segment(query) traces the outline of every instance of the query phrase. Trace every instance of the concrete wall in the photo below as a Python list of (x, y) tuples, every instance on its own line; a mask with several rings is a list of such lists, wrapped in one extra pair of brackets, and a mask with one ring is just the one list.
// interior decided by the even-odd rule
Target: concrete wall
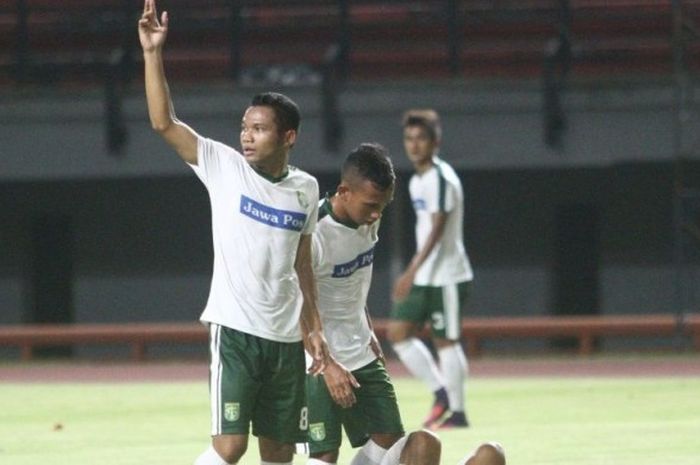
[[(528, 315), (553, 313), (555, 210), (562, 205), (585, 203), (595, 205), (600, 214), (600, 308), (603, 313), (671, 312), (677, 311), (672, 246), (673, 112), (671, 88), (657, 84), (572, 88), (565, 101), (570, 126), (561, 151), (549, 150), (542, 142), (539, 88), (532, 84), (476, 85), (461, 83), (428, 86), (424, 84), (350, 87), (341, 95), (346, 134), (342, 153), (364, 140), (376, 140), (390, 147), (400, 173), (400, 188), (396, 203), (388, 210), (377, 258), (370, 307), (376, 315), (387, 315), (391, 282), (412, 252), (411, 213), (405, 198), (409, 167), (401, 153), (400, 112), (409, 106), (436, 107), (444, 117), (444, 154), (460, 170), (467, 197), (465, 234), (476, 275), (469, 311), (475, 315)], [(134, 87), (125, 104), (130, 140), (121, 158), (106, 153), (104, 141), (100, 94), (24, 96), (12, 95), (0, 102), (0, 217), (0, 324), (22, 322), (27, 312), (28, 231), (33, 220), (50, 212), (64, 214), (72, 219), (76, 247), (75, 258), (74, 307), (77, 321), (118, 321), (195, 320), (207, 297), (211, 267), (211, 235), (208, 199), (202, 186), (170, 149), (149, 130), (141, 90)], [(253, 89), (174, 89), (179, 116), (204, 134), (236, 145), (238, 117)], [(299, 88), (287, 92), (299, 101), (305, 115), (302, 134), (291, 161), (318, 176), (323, 190), (333, 190), (342, 156), (322, 150), (318, 98), (314, 90)], [(686, 163), (686, 182), (700, 184), (700, 166), (692, 160)]]
[[(345, 131), (344, 142), (339, 154), (329, 154), (323, 149), (319, 92), (316, 88), (302, 87), (282, 89), (298, 102), (303, 112), (302, 132), (292, 158), (299, 166), (334, 172), (344, 154), (360, 142), (374, 140), (383, 143), (394, 153), (398, 167), (410, 168), (401, 153), (400, 114), (409, 107), (435, 107), (444, 117), (444, 153), (461, 169), (480, 169), (563, 168), (585, 166), (608, 166), (614, 163), (672, 160), (675, 154), (674, 141), (675, 104), (673, 90), (669, 84), (649, 82), (598, 86), (573, 86), (562, 96), (569, 127), (560, 150), (552, 150), (543, 143), (541, 90), (538, 83), (496, 83), (488, 85), (468, 82), (436, 83), (409, 83), (348, 86), (339, 97)], [(128, 134), (128, 142), (121, 157), (110, 156), (106, 149), (102, 92), (90, 91), (22, 95), (5, 93), (0, 99), (1, 181), (57, 179), (166, 176), (185, 174), (187, 170), (168, 147), (150, 131), (142, 89), (135, 83), (128, 91), (124, 101), (124, 113)], [(204, 135), (238, 146), (238, 128), (240, 117), (251, 95), (263, 89), (209, 87), (205, 89), (172, 85), (177, 115)], [(688, 156), (697, 157), (697, 150), (691, 150)]]

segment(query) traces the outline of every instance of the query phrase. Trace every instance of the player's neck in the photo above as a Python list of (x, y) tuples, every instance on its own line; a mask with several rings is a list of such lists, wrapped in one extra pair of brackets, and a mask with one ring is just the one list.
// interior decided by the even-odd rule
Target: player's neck
[(418, 162), (414, 163), (414, 169), (416, 173), (420, 175), (426, 172), (432, 168), (434, 164), (433, 160), (434, 156), (425, 159)]
[(251, 167), (255, 169), (260, 174), (269, 179), (276, 180), (284, 177), (288, 172), (288, 157), (284, 157), (276, 160), (266, 160), (265, 162), (251, 163)]
[(354, 223), (347, 213), (343, 206), (341, 201), (337, 194), (332, 195), (329, 200), (331, 209), (330, 210), (331, 216), (338, 222), (346, 226), (356, 229), (359, 226), (355, 223)]

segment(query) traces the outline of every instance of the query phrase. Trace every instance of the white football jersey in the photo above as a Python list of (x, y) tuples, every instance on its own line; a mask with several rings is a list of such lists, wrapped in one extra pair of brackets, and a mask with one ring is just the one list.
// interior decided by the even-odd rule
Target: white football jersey
[(448, 212), (448, 217), (442, 237), (415, 275), (414, 285), (441, 286), (472, 280), (473, 274), (463, 241), (463, 215), (464, 203), (462, 186), (458, 176), (452, 167), (437, 157), (433, 158), (434, 165), (426, 172), (412, 175), (409, 185), (410, 196), (416, 215), (416, 225), (415, 230), (417, 251), (422, 249), (432, 229), (432, 214), (439, 212)]
[(370, 225), (353, 225), (343, 224), (333, 217), (329, 199), (321, 201), (318, 224), (312, 238), (312, 260), (318, 288), (319, 302), (319, 311), (325, 336), (328, 342), (330, 351), (334, 358), (351, 371), (363, 367), (377, 358), (370, 347), (371, 333), (365, 311), (366, 302), (371, 281), (375, 245), (378, 240), (379, 220)]
[(190, 165), (207, 188), (211, 204), (214, 257), (213, 273), (209, 298), (200, 320), (215, 323), (263, 338), (281, 342), (296, 342), (302, 340), (299, 320), (303, 298), (299, 286), (294, 264), (301, 235), (313, 233), (316, 224), (318, 211), (318, 185), (316, 179), (307, 173), (290, 166), (287, 175), (278, 180), (271, 180), (255, 171), (238, 151), (222, 143), (199, 137), (198, 142), (198, 165)]

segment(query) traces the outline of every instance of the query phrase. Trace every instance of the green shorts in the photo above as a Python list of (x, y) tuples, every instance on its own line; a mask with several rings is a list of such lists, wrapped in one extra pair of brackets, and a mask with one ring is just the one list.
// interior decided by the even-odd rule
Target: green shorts
[(210, 384), (212, 435), (229, 434), (248, 434), (251, 421), (254, 435), (268, 438), (284, 443), (296, 443), (304, 440), (306, 431), (301, 417), (305, 413), (304, 402), (305, 362), (302, 342), (284, 343), (268, 340), (216, 324), (210, 324)]
[(413, 285), (409, 294), (403, 301), (394, 304), (392, 311), (392, 319), (413, 322), (420, 324), (430, 321), (433, 337), (451, 340), (460, 340), (462, 311), (468, 297), (470, 282), (463, 282), (439, 287)]
[(344, 428), (352, 447), (359, 447), (369, 439), (371, 434), (380, 433), (403, 435), (404, 431), (394, 388), (389, 376), (384, 366), (378, 359), (371, 363), (352, 372), (361, 387), (354, 389), (357, 401), (352, 407), (345, 409), (336, 404), (331, 397), (322, 376), (306, 376), (306, 388), (308, 403), (308, 439), (310, 454), (336, 450), (341, 446), (341, 426)]

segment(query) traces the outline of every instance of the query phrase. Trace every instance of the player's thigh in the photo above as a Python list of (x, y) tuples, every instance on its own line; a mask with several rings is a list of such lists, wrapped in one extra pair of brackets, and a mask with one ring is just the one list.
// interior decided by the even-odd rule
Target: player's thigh
[(361, 387), (356, 390), (357, 402), (354, 409), (357, 413), (342, 411), (344, 418), (343, 424), (351, 444), (355, 447), (364, 443), (372, 434), (394, 434), (398, 436), (403, 435), (404, 431), (399, 409), (395, 390), (388, 373), (381, 361), (375, 360), (373, 363), (352, 372)]
[(271, 439), (283, 443), (294, 444), (305, 440), (304, 420), (303, 415), (305, 411), (305, 363), (303, 346), (301, 342), (291, 343), (284, 343), (262, 339), (260, 343), (265, 354), (261, 371), (261, 384), (257, 399), (256, 407), (253, 419), (253, 434)]
[(403, 322), (409, 322), (418, 325), (430, 320), (431, 315), (430, 298), (432, 288), (427, 286), (419, 286), (413, 285), (407, 297), (402, 301), (394, 303), (391, 314), (392, 320)]
[(309, 450), (312, 455), (339, 449), (342, 442), (342, 436), (340, 407), (335, 403), (330, 395), (323, 377), (306, 375), (306, 392), (308, 415), (308, 440)]
[(469, 281), (437, 287), (431, 287), (428, 293), (429, 306), (431, 307), (431, 326), (432, 336), (437, 339), (444, 339), (452, 341), (456, 341), (460, 339), (461, 335), (461, 324), (463, 309), (468, 298), (470, 285)]
[(256, 403), (256, 394), (260, 388), (259, 375), (257, 371), (258, 361), (261, 355), (254, 345), (249, 344), (252, 336), (220, 325), (210, 324), (210, 354), (211, 358), (210, 373), (211, 435), (228, 434), (248, 434), (249, 424), (253, 416)]

